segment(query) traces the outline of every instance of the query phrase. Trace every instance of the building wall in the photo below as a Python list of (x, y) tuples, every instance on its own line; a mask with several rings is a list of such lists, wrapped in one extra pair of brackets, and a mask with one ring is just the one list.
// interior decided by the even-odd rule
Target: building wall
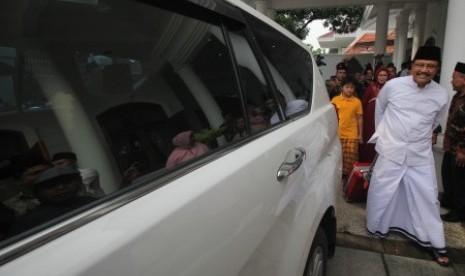
[[(321, 55), (324, 57), (323, 62), (327, 64), (324, 66), (320, 66), (320, 71), (324, 80), (326, 80), (336, 73), (336, 66), (337, 64), (345, 59), (354, 58), (356, 59), (362, 68), (364, 68), (365, 64), (370, 63), (373, 65), (373, 54), (346, 55), (342, 54), (323, 54), (325, 55)], [(350, 70), (352, 68), (349, 68), (349, 72)], [(361, 74), (363, 71), (362, 69)]]

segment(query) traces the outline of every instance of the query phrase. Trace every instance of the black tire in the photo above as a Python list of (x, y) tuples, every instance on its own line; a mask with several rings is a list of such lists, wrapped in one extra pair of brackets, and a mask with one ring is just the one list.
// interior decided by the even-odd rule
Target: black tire
[(304, 276), (322, 276), (326, 275), (328, 258), (328, 243), (326, 235), (323, 229), (319, 227), (315, 235), (310, 251), (307, 261), (305, 269)]

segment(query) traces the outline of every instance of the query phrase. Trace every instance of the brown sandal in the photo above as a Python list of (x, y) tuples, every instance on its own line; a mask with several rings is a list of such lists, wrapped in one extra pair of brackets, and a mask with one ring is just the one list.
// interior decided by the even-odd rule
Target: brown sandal
[(451, 262), (449, 257), (448, 257), (446, 253), (441, 253), (434, 249), (430, 249), (431, 255), (434, 261), (438, 263), (439, 265), (447, 267), (448, 266), (450, 266)]

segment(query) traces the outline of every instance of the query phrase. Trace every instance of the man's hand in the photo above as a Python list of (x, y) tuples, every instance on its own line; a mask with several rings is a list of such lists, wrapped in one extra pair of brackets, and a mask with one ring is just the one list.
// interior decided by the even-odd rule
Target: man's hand
[(456, 166), (461, 167), (465, 167), (465, 153), (462, 152), (457, 150), (456, 153), (456, 157), (455, 162), (456, 160)]
[(437, 142), (438, 133), (437, 135), (437, 133), (433, 133), (432, 138), (432, 143), (433, 147)]

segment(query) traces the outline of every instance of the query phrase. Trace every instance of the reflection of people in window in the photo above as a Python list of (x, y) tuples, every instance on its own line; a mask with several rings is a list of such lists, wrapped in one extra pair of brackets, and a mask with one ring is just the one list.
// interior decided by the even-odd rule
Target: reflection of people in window
[(85, 196), (77, 196), (83, 184), (80, 173), (77, 169), (71, 168), (49, 168), (41, 174), (34, 183), (31, 188), (34, 195), (41, 203), (38, 207), (30, 211), (16, 221), (13, 225), (10, 232), (11, 235), (17, 234), (44, 223), (89, 203), (95, 200), (94, 198)]
[[(286, 117), (288, 117), (294, 114), (304, 110), (309, 107), (308, 106), (308, 102), (304, 100), (300, 99), (298, 99), (287, 102), (282, 94), (280, 94), (280, 101), (281, 106), (285, 106), (285, 113)], [(270, 120), (271, 125), (279, 122), (279, 117), (277, 113), (274, 113)]]
[(234, 142), (238, 141), (247, 136), (246, 128), (245, 127), (245, 122), (243, 118), (237, 118), (235, 121), (235, 134), (232, 141)]
[(4, 239), (5, 238), (8, 231), (14, 221), (15, 217), (15, 211), (2, 203), (0, 203), (0, 240)]
[(27, 153), (11, 157), (11, 166), (14, 172), (14, 176), (19, 180), (19, 186), (20, 192), (14, 196), (5, 201), (4, 204), (10, 208), (14, 209), (17, 217), (22, 216), (39, 205), (39, 201), (33, 196), (31, 189), (35, 182), (42, 172), (52, 167), (51, 163), (40, 155), (32, 152), (27, 152)]
[(60, 152), (53, 155), (52, 161), (55, 167), (63, 168), (67, 167), (77, 169), (81, 174), (82, 181), (84, 185), (82, 191), (80, 191), (80, 195), (86, 195), (94, 197), (101, 197), (105, 195), (104, 191), (100, 186), (99, 179), (99, 175), (96, 169), (90, 168), (78, 168), (77, 157), (75, 153), (71, 152)]
[(265, 111), (261, 108), (251, 104), (249, 104), (247, 108), (248, 112), (248, 116), (251, 127), (251, 129), (252, 133), (256, 133), (265, 128), (268, 124), (268, 119), (266, 116)]
[(193, 131), (185, 131), (176, 135), (172, 140), (172, 142), (175, 147), (168, 158), (166, 164), (166, 168), (170, 168), (192, 159), (201, 155), (210, 150), (207, 146), (194, 140), (194, 136)]
[(241, 140), (241, 139), (246, 137), (247, 135), (244, 118), (232, 118), (232, 116), (228, 114), (229, 115), (225, 116), (226, 120), (220, 127), (220, 131), (225, 137), (227, 142), (235, 142)]

